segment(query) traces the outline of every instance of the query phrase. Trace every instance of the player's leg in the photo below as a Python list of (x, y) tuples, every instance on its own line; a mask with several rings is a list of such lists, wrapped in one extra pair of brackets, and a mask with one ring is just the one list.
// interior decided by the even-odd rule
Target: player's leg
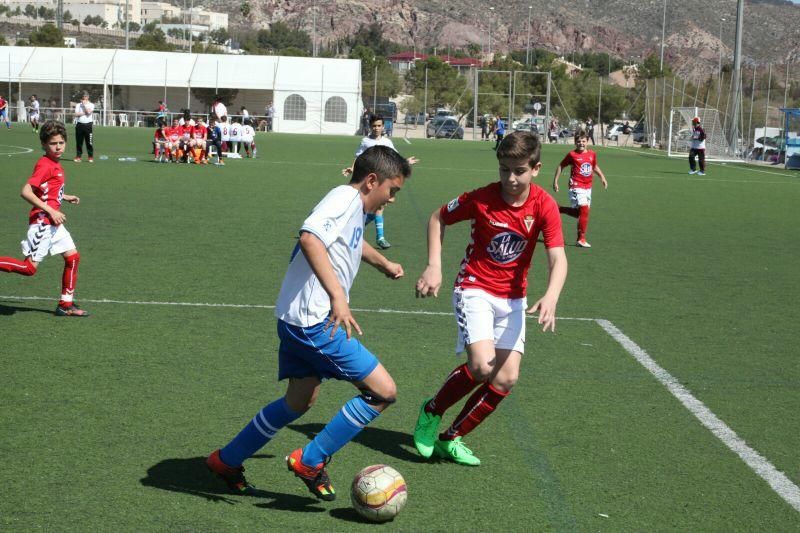
[(74, 159), (75, 162), (80, 162), (82, 157), (83, 150), (83, 146), (85, 135), (84, 124), (77, 122), (75, 129), (75, 133), (76, 141), (75, 139), (76, 149), (76, 156)]
[[(77, 280), (78, 268), (80, 261), (80, 255), (74, 247), (62, 253), (64, 260), (64, 267), (62, 275), (62, 289), (61, 294), (55, 314), (58, 316), (83, 317), (88, 317), (89, 313), (79, 307), (74, 300), (74, 293)], [(56, 246), (54, 243), (54, 250)]]
[(384, 208), (380, 208), (382, 209), (377, 210), (375, 214), (376, 240), (376, 244), (382, 249), (387, 249), (391, 247), (391, 244), (385, 239), (384, 232), (384, 219), (383, 214)]
[(36, 274), (38, 266), (38, 262), (32, 261), (30, 257), (26, 257), (22, 260), (18, 260), (12, 257), (0, 256), (0, 272), (7, 272), (19, 274), (25, 276), (32, 276)]
[(689, 174), (694, 174), (696, 173), (695, 166), (695, 162), (696, 150), (692, 147), (689, 152), (689, 161), (690, 169)]
[(578, 236), (576, 244), (578, 247), (589, 248), (592, 246), (586, 241), (586, 236), (588, 228), (591, 200), (591, 189), (576, 189), (576, 201), (578, 208), (579, 215), (578, 218), (577, 230)]
[[(348, 339), (343, 328), (339, 328), (331, 339), (329, 330), (324, 329), (325, 323), (310, 328), (302, 328), (301, 332), (303, 336), (302, 343), (308, 346), (307, 353), (314, 353), (307, 361), (314, 365), (318, 375), (352, 382), (361, 393), (349, 400), (321, 431), (305, 447), (294, 450), (287, 458), (287, 466), (297, 477), (301, 478), (311, 492), (321, 499), (335, 500), (335, 492), (325, 469), (325, 465), (334, 454), (357, 435), (388, 406), (395, 402), (396, 394), (396, 384), (374, 355), (355, 338)], [(283, 327), (289, 333), (297, 332), (301, 328)]]
[(11, 257), (0, 257), (0, 271), (14, 273), (26, 276), (32, 276), (36, 274), (39, 263), (44, 260), (50, 250), (53, 232), (50, 225), (45, 222), (30, 224), (26, 237), (21, 243), (22, 254), (24, 258), (21, 261)]
[(86, 141), (86, 145), (88, 160), (89, 162), (93, 162), (93, 154), (94, 150), (93, 143), (93, 123), (86, 124), (87, 132), (85, 139)]

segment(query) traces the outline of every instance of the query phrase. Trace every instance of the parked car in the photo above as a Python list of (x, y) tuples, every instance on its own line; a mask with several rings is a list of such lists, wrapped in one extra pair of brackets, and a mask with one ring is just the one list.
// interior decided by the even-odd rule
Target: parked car
[(429, 121), (426, 130), (426, 137), (459, 139), (463, 139), (464, 131), (455, 118), (447, 116), (438, 116)]
[(421, 112), (416, 114), (412, 113), (406, 114), (404, 120), (404, 124), (416, 124), (423, 125), (425, 122), (425, 114)]
[(632, 138), (633, 142), (638, 143), (643, 143), (647, 141), (647, 137), (646, 132), (644, 126), (644, 120), (639, 120), (634, 127), (632, 133)]
[(622, 134), (623, 125), (618, 123), (614, 123), (607, 129), (605, 137), (607, 140), (617, 141), (620, 134)]
[(512, 129), (516, 131), (531, 131), (535, 133), (543, 132), (544, 128), (544, 118), (540, 117), (528, 117), (528, 118), (515, 121), (512, 125)]

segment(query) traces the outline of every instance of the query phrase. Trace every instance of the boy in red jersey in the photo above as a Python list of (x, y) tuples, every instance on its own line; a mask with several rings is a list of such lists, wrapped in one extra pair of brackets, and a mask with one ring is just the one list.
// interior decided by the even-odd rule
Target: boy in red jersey
[(178, 119), (173, 119), (172, 126), (164, 129), (167, 136), (170, 156), (170, 160), (173, 162), (178, 162), (180, 156), (179, 153), (182, 134), (182, 130), (180, 125)]
[(65, 174), (59, 162), (65, 151), (67, 135), (63, 122), (47, 121), (40, 127), (40, 138), (45, 154), (37, 161), (32, 175), (22, 188), (20, 196), (33, 206), (29, 215), (29, 229), (26, 239), (21, 242), (24, 260), (20, 261), (10, 257), (0, 257), (0, 271), (11, 272), (26, 276), (33, 276), (37, 271), (38, 265), (48, 255), (62, 254), (65, 262), (62, 278), (62, 292), (55, 314), (59, 316), (84, 317), (89, 315), (74, 302), (74, 293), (80, 256), (70, 234), (64, 225), (66, 217), (60, 210), (62, 201), (79, 204), (79, 197), (64, 193)]
[[(540, 187), (531, 182), (541, 169), (539, 137), (529, 132), (517, 131), (504, 138), (497, 150), (500, 181), (462, 195), (433, 212), (428, 223), (428, 264), (416, 284), (417, 297), (437, 296), (442, 282), (441, 252), (445, 226), (470, 219), (472, 227), (471, 237), (455, 283), (453, 302), (458, 328), (457, 352), (467, 351), (467, 361), (453, 370), (435, 396), (423, 401), (414, 434), (415, 446), (423, 457), (437, 456), (465, 465), (476, 466), (481, 463), (461, 439), (489, 416), (510, 392), (517, 380), (524, 346), (527, 274), (539, 233), (543, 235), (550, 270), (547, 291), (527, 312), (539, 312), (539, 322), (545, 330), (555, 330), (556, 306), (568, 272), (557, 202)], [(449, 428), (436, 436), (444, 412), (476, 388)]]
[(193, 159), (196, 164), (207, 164), (206, 149), (206, 142), (207, 128), (201, 116), (198, 118), (192, 130), (192, 137), (190, 142), (190, 146)]
[(564, 167), (572, 166), (569, 184), (569, 196), (571, 207), (560, 206), (558, 211), (578, 219), (577, 230), (577, 238), (576, 247), (588, 248), (592, 247), (586, 240), (586, 233), (588, 224), (592, 192), (592, 180), (595, 173), (601, 178), (604, 190), (609, 186), (603, 173), (597, 164), (596, 153), (587, 148), (588, 136), (585, 130), (580, 129), (574, 134), (575, 149), (567, 154), (555, 171), (553, 186), (555, 192), (559, 191), (558, 180)]
[(169, 157), (169, 142), (167, 138), (166, 129), (160, 117), (157, 121), (157, 126), (154, 135), (153, 145), (154, 153), (154, 162), (166, 162)]

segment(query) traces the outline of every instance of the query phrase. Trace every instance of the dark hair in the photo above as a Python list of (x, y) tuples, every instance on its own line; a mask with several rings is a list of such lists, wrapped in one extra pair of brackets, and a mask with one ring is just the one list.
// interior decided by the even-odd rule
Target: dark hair
[(369, 118), (369, 124), (371, 125), (376, 121), (380, 120), (382, 122), (384, 121), (382, 116), (375, 114), (370, 113)]
[(187, 109), (186, 108), (183, 112), (183, 117), (185, 121), (189, 121), (191, 118), (191, 114), (189, 110)]
[(587, 139), (589, 138), (588, 134), (586, 130), (582, 128), (580, 128), (575, 131), (574, 136), (574, 140), (576, 141), (581, 138), (585, 138)]
[(406, 159), (393, 149), (386, 146), (377, 145), (368, 149), (356, 158), (350, 183), (353, 184), (362, 182), (369, 174), (373, 173), (377, 175), (379, 183), (387, 179), (391, 179), (401, 175), (405, 178), (409, 177), (411, 173), (411, 167)]
[(528, 158), (531, 168), (540, 162), (541, 144), (538, 136), (528, 131), (514, 131), (503, 139), (497, 150), (496, 155), (498, 159), (505, 158), (517, 159)]
[(48, 120), (41, 126), (39, 136), (42, 144), (46, 144), (53, 137), (57, 135), (61, 135), (66, 143), (67, 139), (67, 133), (66, 128), (63, 122), (51, 120)]

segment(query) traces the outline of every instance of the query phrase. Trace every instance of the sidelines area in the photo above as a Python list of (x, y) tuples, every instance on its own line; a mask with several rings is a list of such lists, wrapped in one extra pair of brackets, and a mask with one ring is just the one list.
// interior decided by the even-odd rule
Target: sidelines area
[[(700, 401), (673, 376), (656, 362), (649, 354), (625, 334), (610, 321), (600, 318), (558, 317), (558, 320), (567, 320), (593, 322), (597, 324), (676, 398), (705, 427), (728, 448), (736, 454), (753, 472), (766, 481), (773, 491), (798, 512), (800, 512), (800, 488), (742, 439), (735, 432)], [(178, 306), (193, 307), (258, 309), (274, 309), (275, 305), (140, 301), (128, 301), (108, 299), (82, 299), (83, 302), (105, 304)], [(443, 312), (385, 309), (366, 309), (352, 308), (354, 312), (418, 315), (451, 316), (450, 312)], [(0, 301), (19, 300), (53, 300), (49, 297), (0, 295)]]

